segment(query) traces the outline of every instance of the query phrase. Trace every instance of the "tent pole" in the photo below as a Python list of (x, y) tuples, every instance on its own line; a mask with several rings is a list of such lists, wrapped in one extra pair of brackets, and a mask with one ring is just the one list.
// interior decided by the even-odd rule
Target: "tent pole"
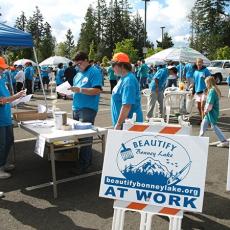
[[(9, 93), (12, 95), (14, 95), (14, 90), (12, 81), (11, 76), (11, 70), (8, 76), (10, 78), (6, 80), (9, 80), (10, 85), (10, 89), (8, 90), (12, 91)], [(6, 49), (5, 50), (4, 48), (3, 53), (4, 58), (5, 56), (6, 62), (9, 66), (9, 62), (8, 57), (6, 53)], [(9, 70), (8, 71), (9, 73)]]
[(46, 108), (46, 111), (48, 111), (48, 107), (47, 100), (45, 92), (43, 83), (40, 70), (38, 63), (38, 61), (36, 51), (34, 46), (33, 49), (36, 65), (37, 64), (38, 73), (42, 89), (43, 94), (44, 96)]

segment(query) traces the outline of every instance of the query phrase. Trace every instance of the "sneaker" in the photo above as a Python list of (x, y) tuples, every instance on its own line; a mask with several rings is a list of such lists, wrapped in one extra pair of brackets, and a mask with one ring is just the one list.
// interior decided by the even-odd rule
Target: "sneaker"
[(4, 167), (1, 167), (0, 170), (0, 179), (6, 179), (12, 176), (11, 175), (11, 174), (4, 171)]
[(0, 198), (4, 197), (4, 193), (0, 191)]
[(9, 172), (15, 169), (15, 165), (13, 164), (6, 164), (4, 167), (4, 171)]
[(222, 141), (224, 142), (219, 142), (221, 143), (217, 144), (217, 147), (228, 147), (229, 146), (229, 142), (227, 141)]

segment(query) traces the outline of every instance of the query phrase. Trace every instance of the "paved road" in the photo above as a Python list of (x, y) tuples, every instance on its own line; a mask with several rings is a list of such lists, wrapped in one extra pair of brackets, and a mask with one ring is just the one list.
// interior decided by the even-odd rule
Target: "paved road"
[[(112, 218), (113, 214), (112, 201), (107, 199), (102, 199), (98, 197), (99, 186), (100, 182), (100, 175), (90, 177), (75, 181), (58, 185), (59, 198), (54, 201), (51, 187), (30, 191), (26, 191), (26, 187), (47, 182), (51, 176), (50, 162), (41, 158), (33, 153), (35, 141), (29, 139), (34, 137), (18, 128), (15, 128), (15, 139), (18, 140), (26, 139), (22, 142), (17, 142), (15, 147), (16, 151), (16, 158), (17, 166), (11, 179), (0, 181), (0, 190), (3, 190), (6, 194), (5, 198), (0, 200), (0, 230), (10, 230), (19, 229), (27, 230), (31, 229), (48, 230), (54, 229), (67, 230), (91, 230), (95, 229), (102, 230), (107, 230), (111, 229)], [(230, 229), (230, 192), (226, 192), (226, 179), (228, 152), (227, 148), (218, 148), (212, 145), (209, 149), (208, 167), (207, 173), (203, 213), (185, 213), (182, 226), (184, 230), (198, 229), (203, 230), (225, 230)], [(110, 110), (110, 95), (107, 83), (100, 102), (100, 109), (96, 121), (96, 125), (103, 127), (111, 127)], [(227, 92), (227, 86), (223, 84), (220, 88), (223, 96), (221, 102), (221, 118), (219, 124), (227, 137), (230, 138), (230, 99), (226, 98)], [(141, 217), (135, 213), (128, 212), (126, 216), (124, 230), (131, 230), (139, 229), (138, 225)], [(64, 178), (70, 175), (70, 169), (75, 164), (72, 162), (57, 162), (57, 174), (58, 178)], [(153, 228), (159, 230), (168, 229), (168, 222), (167, 218), (153, 217)], [(94, 146), (94, 169), (97, 170), (101, 168), (103, 159), (99, 146)], [(59, 99), (56, 106), (69, 112), (71, 118), (71, 100), (65, 100)], [(37, 94), (25, 109), (35, 109), (38, 103), (43, 103), (42, 97)], [(199, 131), (198, 118), (196, 113), (191, 120), (193, 127), (193, 135), (197, 135)], [(210, 142), (216, 141), (216, 137), (210, 129), (207, 133), (210, 138)], [(143, 98), (143, 105), (147, 104), (145, 98)], [(52, 103), (50, 99), (48, 102), (51, 107)]]

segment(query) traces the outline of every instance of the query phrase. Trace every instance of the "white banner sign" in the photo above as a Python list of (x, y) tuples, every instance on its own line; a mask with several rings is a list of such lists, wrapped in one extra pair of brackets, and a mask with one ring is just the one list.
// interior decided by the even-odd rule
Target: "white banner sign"
[(109, 130), (107, 138), (107, 142), (100, 189), (100, 196), (108, 198), (159, 206), (175, 208), (197, 212), (202, 212), (207, 162), (209, 138), (205, 137), (185, 136), (175, 135), (159, 134), (146, 132), (142, 133), (138, 132), (121, 131)]

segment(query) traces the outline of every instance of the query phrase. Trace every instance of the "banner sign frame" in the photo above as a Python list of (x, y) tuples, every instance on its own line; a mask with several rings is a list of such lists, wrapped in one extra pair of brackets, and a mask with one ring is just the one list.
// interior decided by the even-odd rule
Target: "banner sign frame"
[(100, 192), (98, 196), (113, 199), (127, 201), (178, 209), (196, 212), (202, 212), (205, 183), (208, 153), (209, 138), (203, 137), (180, 135), (158, 134), (160, 133), (146, 132), (142, 133), (129, 131), (108, 130), (107, 141), (101, 181)]

